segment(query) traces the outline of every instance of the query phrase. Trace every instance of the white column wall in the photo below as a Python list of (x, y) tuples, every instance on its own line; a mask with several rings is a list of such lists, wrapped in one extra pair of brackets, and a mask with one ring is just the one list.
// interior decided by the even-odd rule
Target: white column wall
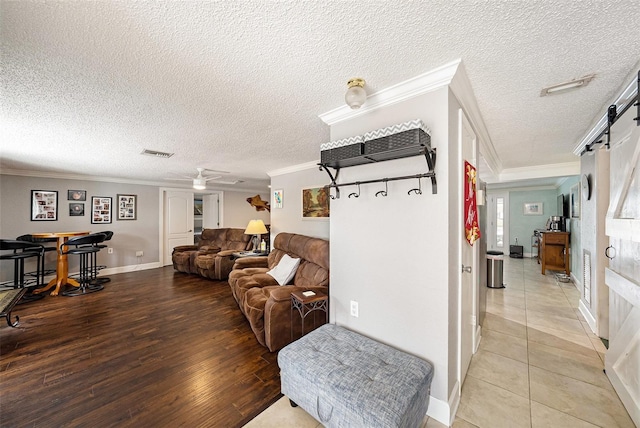
[[(428, 360), (436, 366), (431, 396), (447, 404), (449, 397), (449, 373), (458, 356), (450, 354), (451, 331), (457, 331), (457, 325), (449, 325), (449, 290), (453, 285), (450, 276), (450, 252), (458, 253), (450, 242), (451, 225), (450, 210), (455, 203), (449, 201), (449, 145), (448, 88), (441, 89), (331, 125), (331, 141), (364, 133), (371, 130), (419, 118), (431, 129), (432, 145), (437, 148), (437, 164), (438, 194), (432, 194), (430, 179), (422, 179), (422, 196), (407, 195), (407, 191), (417, 186), (417, 180), (389, 182), (389, 197), (374, 197), (376, 191), (384, 189), (383, 183), (362, 185), (360, 198), (349, 198), (347, 194), (357, 191), (356, 187), (343, 187), (341, 199), (331, 201), (330, 235), (331, 245), (331, 320), (336, 323)], [(426, 172), (428, 167), (423, 156), (341, 169), (339, 182), (346, 182), (414, 174)], [(350, 303), (353, 299), (359, 303), (359, 318), (350, 317)]]

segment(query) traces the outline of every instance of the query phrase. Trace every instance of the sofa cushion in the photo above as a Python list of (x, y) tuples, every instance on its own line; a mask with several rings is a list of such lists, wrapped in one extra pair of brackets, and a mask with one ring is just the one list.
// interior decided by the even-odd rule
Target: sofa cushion
[(277, 281), (280, 286), (285, 285), (289, 283), (296, 273), (297, 269), (300, 264), (300, 258), (291, 258), (288, 254), (284, 254), (284, 255), (279, 262), (274, 268), (267, 272), (267, 274), (273, 277)]

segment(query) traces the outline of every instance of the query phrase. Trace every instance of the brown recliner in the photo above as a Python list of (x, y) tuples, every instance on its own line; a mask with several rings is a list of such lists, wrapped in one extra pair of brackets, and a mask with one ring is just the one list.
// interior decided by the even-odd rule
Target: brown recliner
[[(226, 279), (227, 275), (231, 271), (232, 265), (229, 254), (234, 252), (247, 250), (250, 246), (251, 235), (245, 235), (243, 229), (222, 228), (218, 229), (203, 229), (200, 240), (197, 245), (186, 245), (175, 247), (172, 254), (173, 268), (180, 272), (195, 274), (199, 274), (206, 277), (214, 279)], [(227, 267), (227, 270), (223, 277), (217, 277), (215, 273), (216, 269), (223, 274), (225, 263), (220, 263), (216, 267), (215, 257), (219, 253), (221, 258), (230, 259), (225, 262), (231, 265)], [(202, 268), (198, 267), (197, 262), (198, 257), (205, 257), (210, 255), (212, 259), (202, 258)], [(209, 270), (213, 271), (211, 274)]]
[[(291, 292), (310, 290), (328, 295), (329, 279), (329, 241), (291, 233), (279, 233), (273, 242), (273, 249), (268, 257), (250, 257), (237, 259), (233, 270), (229, 276), (229, 283), (234, 297), (249, 322), (258, 342), (275, 352), (291, 342), (292, 321), (297, 332), (300, 328), (300, 317), (291, 317)], [(280, 286), (275, 279), (266, 273), (278, 264), (284, 254), (302, 260), (290, 285)]]

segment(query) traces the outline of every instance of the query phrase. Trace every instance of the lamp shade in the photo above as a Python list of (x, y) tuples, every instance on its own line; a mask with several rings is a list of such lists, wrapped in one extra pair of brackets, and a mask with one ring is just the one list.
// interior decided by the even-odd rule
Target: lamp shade
[(244, 233), (246, 234), (255, 235), (264, 234), (268, 232), (264, 223), (262, 220), (258, 219), (259, 220), (250, 220), (246, 229)]

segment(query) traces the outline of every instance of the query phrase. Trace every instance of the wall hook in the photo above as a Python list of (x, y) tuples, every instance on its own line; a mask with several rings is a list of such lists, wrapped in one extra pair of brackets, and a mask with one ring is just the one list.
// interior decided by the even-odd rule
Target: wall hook
[(360, 182), (356, 182), (357, 188), (358, 186), (358, 191), (357, 193), (355, 192), (349, 194), (348, 197), (351, 198), (352, 196), (356, 198), (358, 198), (360, 195)]
[(412, 189), (408, 191), (408, 195), (411, 195), (412, 192), (415, 192), (416, 195), (420, 195), (422, 194), (421, 185), (421, 181), (419, 176), (418, 179), (419, 187), (417, 188)]
[(385, 185), (385, 190), (382, 190), (375, 193), (376, 198), (377, 197), (380, 195), (381, 195), (384, 197), (388, 196), (388, 181), (389, 180), (385, 179), (383, 181)]
[[(330, 199), (334, 200), (338, 198), (338, 197), (333, 195), (332, 193), (331, 195), (331, 188), (329, 188), (329, 195)], [(337, 187), (336, 190), (336, 194), (339, 195), (339, 191)]]

